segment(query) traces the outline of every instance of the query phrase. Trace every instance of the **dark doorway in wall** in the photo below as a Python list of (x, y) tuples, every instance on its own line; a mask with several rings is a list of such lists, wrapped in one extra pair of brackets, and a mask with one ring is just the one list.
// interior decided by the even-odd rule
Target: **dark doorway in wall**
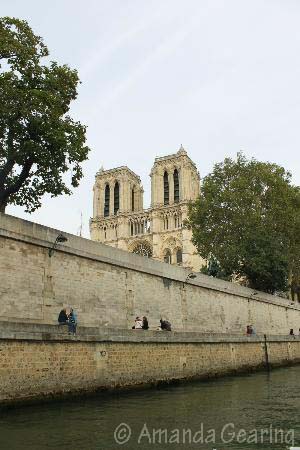
[(171, 254), (170, 250), (167, 249), (165, 252), (164, 258), (164, 262), (169, 263), (167, 264), (171, 264)]
[(182, 250), (180, 249), (178, 249), (176, 253), (176, 256), (177, 264), (181, 264), (182, 262)]

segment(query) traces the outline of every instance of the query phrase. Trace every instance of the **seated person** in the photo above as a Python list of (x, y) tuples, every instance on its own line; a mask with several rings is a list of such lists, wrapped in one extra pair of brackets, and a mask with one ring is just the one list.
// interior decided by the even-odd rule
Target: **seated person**
[(171, 323), (169, 321), (160, 319), (160, 324), (161, 330), (167, 331), (171, 331)]
[(139, 317), (137, 316), (135, 320), (135, 325), (131, 328), (134, 329), (142, 329), (143, 327), (143, 320)]
[(68, 324), (68, 318), (66, 310), (66, 308), (63, 308), (60, 312), (58, 318), (58, 322), (60, 325), (64, 325)]
[(149, 329), (149, 325), (148, 320), (146, 316), (144, 316), (143, 319), (142, 323), (142, 327), (144, 330), (148, 330)]
[(77, 316), (72, 307), (70, 310), (70, 312), (68, 318), (69, 334), (73, 333), (74, 335), (76, 334), (77, 320)]

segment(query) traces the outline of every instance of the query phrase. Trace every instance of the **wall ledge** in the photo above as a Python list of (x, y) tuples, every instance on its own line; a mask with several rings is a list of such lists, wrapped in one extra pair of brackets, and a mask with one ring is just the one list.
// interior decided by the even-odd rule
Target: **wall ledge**
[[(187, 332), (146, 331), (138, 330), (118, 329), (91, 327), (84, 327), (78, 326), (78, 330), (76, 336), (68, 335), (68, 326), (36, 324), (17, 322), (0, 322), (0, 340), (42, 341), (47, 342), (59, 341), (60, 342), (92, 342), (99, 343), (103, 342), (128, 343), (179, 343), (183, 344), (196, 343), (244, 343), (265, 342), (263, 335), (257, 335), (250, 337), (238, 334), (209, 334), (194, 332)], [(266, 337), (268, 342), (291, 342), (300, 341), (300, 336), (292, 337), (288, 335), (269, 335)]]
[[(58, 247), (54, 252), (61, 252), (88, 259), (109, 264), (113, 266), (149, 274), (158, 277), (181, 283), (191, 285), (240, 297), (253, 301), (266, 303), (281, 307), (300, 311), (300, 305), (293, 303), (289, 300), (244, 287), (237, 284), (220, 280), (198, 273), (195, 279), (186, 281), (187, 276), (190, 272), (189, 270), (176, 266), (171, 265), (105, 245), (104, 244), (63, 232), (68, 239), (66, 243)], [(6, 238), (45, 248), (46, 249), (50, 248), (53, 244), (57, 236), (61, 231), (5, 214), (0, 213), (0, 237)]]

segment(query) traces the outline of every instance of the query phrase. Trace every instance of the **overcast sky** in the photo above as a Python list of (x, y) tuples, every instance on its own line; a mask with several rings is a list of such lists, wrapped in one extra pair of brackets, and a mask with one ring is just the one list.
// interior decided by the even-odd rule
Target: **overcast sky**
[(84, 166), (84, 179), (71, 197), (45, 198), (41, 209), (31, 215), (25, 214), (22, 208), (8, 207), (8, 213), (77, 234), (80, 226), (80, 216), (82, 211), (84, 235), (89, 236), (88, 221), (92, 214), (92, 189), (95, 173), (102, 165), (107, 169), (126, 164), (141, 177), (145, 192), (145, 208), (150, 204), (150, 170), (155, 157), (175, 153), (182, 144), (198, 167), (202, 177), (211, 171), (214, 164), (243, 150), (247, 156), (277, 163), (292, 171), (295, 184), (300, 184), (300, 86), (300, 2), (296, 0), (91, 0), (84, 1), (71, 0), (0, 0), (0, 14), (26, 19), (35, 32), (43, 37), (50, 51), (51, 59), (78, 69), (82, 83), (78, 98), (72, 105), (72, 115), (88, 126), (88, 144), (91, 148), (89, 160)]

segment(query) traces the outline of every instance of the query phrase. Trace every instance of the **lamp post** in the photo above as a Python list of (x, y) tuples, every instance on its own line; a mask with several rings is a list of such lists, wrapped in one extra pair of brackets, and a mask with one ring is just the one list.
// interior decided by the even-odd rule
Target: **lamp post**
[(64, 235), (60, 233), (56, 238), (54, 242), (52, 247), (48, 250), (49, 257), (51, 257), (53, 254), (56, 248), (59, 243), (63, 243), (69, 240), (68, 239), (68, 238), (64, 236)]
[(186, 278), (183, 282), (183, 289), (185, 289), (185, 283), (189, 280), (194, 279), (198, 276), (194, 273), (192, 272), (188, 274)]
[(191, 279), (194, 279), (198, 276), (194, 273), (192, 272), (188, 274), (185, 281), (186, 282)]

